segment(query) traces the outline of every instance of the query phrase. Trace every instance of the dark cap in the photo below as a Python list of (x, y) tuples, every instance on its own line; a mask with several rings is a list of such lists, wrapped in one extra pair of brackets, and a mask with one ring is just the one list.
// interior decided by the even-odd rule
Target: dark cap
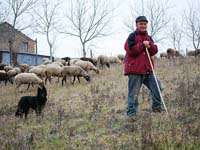
[(137, 22), (135, 23), (143, 21), (148, 22), (147, 18), (144, 16), (138, 16), (135, 21)]

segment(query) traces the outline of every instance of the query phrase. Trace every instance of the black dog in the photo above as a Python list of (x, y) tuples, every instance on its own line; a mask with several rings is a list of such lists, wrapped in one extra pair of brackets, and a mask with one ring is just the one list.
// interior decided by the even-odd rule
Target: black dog
[(19, 116), (21, 119), (23, 116), (24, 113), (27, 120), (27, 116), (30, 108), (34, 109), (36, 113), (36, 115), (41, 115), (41, 112), (45, 105), (47, 100), (47, 92), (45, 87), (43, 84), (42, 88), (39, 88), (38, 86), (37, 96), (25, 96), (21, 97), (21, 98), (18, 104), (18, 108), (15, 114), (15, 116)]

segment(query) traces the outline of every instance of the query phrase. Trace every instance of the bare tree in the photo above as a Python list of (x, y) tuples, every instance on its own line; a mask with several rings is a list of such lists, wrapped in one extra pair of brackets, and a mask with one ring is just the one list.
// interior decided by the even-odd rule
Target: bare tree
[(104, 0), (71, 0), (71, 3), (67, 9), (68, 10), (65, 16), (66, 22), (65, 29), (67, 29), (61, 32), (67, 35), (72, 36), (79, 38), (81, 43), (82, 47), (83, 56), (85, 57), (87, 53), (86, 49), (86, 44), (98, 38), (101, 38), (107, 36), (111, 34), (111, 28), (109, 28), (109, 23), (112, 21), (114, 8), (110, 1)]
[(8, 12), (7, 8), (4, 6), (3, 5), (1, 1), (0, 3), (0, 11), (1, 9), (0, 14), (0, 23), (4, 22), (5, 20), (6, 22), (6, 18), (7, 18), (9, 13)]
[(143, 15), (147, 16), (147, 17), (149, 21), (149, 34), (151, 35), (155, 42), (159, 42), (166, 38), (166, 36), (162, 36), (165, 34), (159, 34), (164, 32), (164, 28), (165, 30), (170, 20), (168, 13), (170, 7), (167, 0), (162, 1), (158, 0), (143, 0), (141, 1), (134, 1), (131, 6), (131, 14), (129, 19), (124, 21), (125, 26), (130, 30), (133, 31), (135, 30), (134, 25), (135, 27), (135, 21), (134, 19), (138, 16)]
[(178, 25), (177, 21), (175, 19), (172, 26), (169, 30), (169, 36), (174, 48), (174, 49), (179, 50), (181, 49), (181, 41), (183, 36), (182, 23), (180, 24), (182, 25)]
[(185, 11), (184, 16), (186, 19), (185, 28), (185, 32), (188, 38), (192, 40), (192, 42), (194, 49), (198, 49), (200, 44), (200, 19), (199, 17), (200, 13), (199, 6), (200, 8), (200, 3), (198, 3), (198, 4), (194, 6), (195, 5), (189, 6), (189, 7), (187, 11)]
[(59, 26), (58, 13), (58, 11), (60, 3), (58, 0), (55, 4), (53, 1), (47, 0), (42, 0), (41, 11), (38, 10), (38, 8), (35, 12), (36, 16), (35, 27), (35, 32), (41, 34), (45, 35), (46, 37), (47, 42), (49, 46), (50, 54), (50, 58), (52, 61), (53, 53), (53, 49), (55, 44), (57, 32), (56, 28)]
[[(31, 24), (32, 23), (28, 22), (28, 15), (30, 18), (30, 12), (36, 4), (37, 0), (6, 0), (8, 8), (10, 21), (13, 28), (19, 30), (23, 30), (29, 28)], [(14, 64), (13, 63), (13, 55), (14, 49), (13, 45), (15, 41), (16, 31), (9, 28), (9, 34), (3, 36), (7, 39), (7, 42), (9, 42), (10, 60), (10, 64), (12, 65), (16, 65)], [(26, 21), (22, 19), (26, 18)]]
[[(27, 22), (29, 16), (30, 18), (31, 16), (30, 12), (33, 10), (34, 6), (36, 6), (38, 0), (6, 0), (9, 6), (9, 10), (11, 11), (10, 15), (11, 21), (11, 23), (13, 27), (18, 29), (19, 30), (23, 30), (29, 27), (30, 27), (31, 23), (32, 22)], [(26, 20), (23, 20), (24, 17), (26, 17)], [(26, 16), (28, 13), (28, 17)]]

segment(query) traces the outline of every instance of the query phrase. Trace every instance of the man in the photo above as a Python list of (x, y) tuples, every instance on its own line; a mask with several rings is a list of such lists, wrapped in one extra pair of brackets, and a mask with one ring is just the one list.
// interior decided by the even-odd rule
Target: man
[[(138, 97), (140, 89), (142, 85), (142, 84), (146, 85), (149, 90), (151, 91), (152, 99), (152, 111), (155, 112), (160, 112), (162, 111), (161, 100), (154, 76), (152, 70), (148, 56), (146, 52), (146, 48), (147, 48), (150, 55), (150, 56), (154, 56), (158, 51), (157, 47), (154, 43), (151, 37), (148, 35), (147, 30), (148, 21), (146, 17), (144, 16), (140, 16), (136, 18), (136, 31), (135, 31), (129, 35), (128, 39), (126, 40), (124, 48), (125, 48), (126, 52), (124, 67), (124, 74), (128, 76), (128, 84), (127, 111), (127, 115), (131, 118), (135, 116), (138, 111)], [(151, 60), (152, 62), (153, 64), (153, 60)]]

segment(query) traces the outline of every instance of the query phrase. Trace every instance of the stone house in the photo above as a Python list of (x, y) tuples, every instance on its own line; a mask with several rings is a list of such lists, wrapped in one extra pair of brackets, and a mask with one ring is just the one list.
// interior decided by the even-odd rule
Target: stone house
[(6, 22), (0, 24), (0, 50), (6, 51), (10, 51), (11, 42), (13, 43), (12, 46), (12, 51), (15, 52), (20, 52), (24, 53), (35, 54), (36, 46), (36, 41), (35, 41), (26, 35), (16, 29), (13, 28), (13, 26)]

